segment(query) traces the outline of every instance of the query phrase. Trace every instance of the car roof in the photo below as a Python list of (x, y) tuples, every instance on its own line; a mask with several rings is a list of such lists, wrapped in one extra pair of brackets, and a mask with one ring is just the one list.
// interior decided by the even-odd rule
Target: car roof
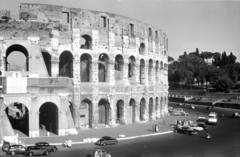
[(38, 142), (35, 144), (49, 144), (46, 142)]

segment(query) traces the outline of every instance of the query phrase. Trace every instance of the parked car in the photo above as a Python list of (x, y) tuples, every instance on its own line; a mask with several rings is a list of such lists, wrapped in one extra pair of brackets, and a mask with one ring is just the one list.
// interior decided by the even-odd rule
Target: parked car
[(215, 124), (216, 126), (217, 122), (217, 114), (215, 112), (211, 112), (209, 115), (207, 122), (209, 124)]
[(10, 142), (7, 141), (3, 141), (2, 150), (4, 152), (6, 152), (10, 146)]
[(93, 150), (91, 153), (91, 157), (111, 157), (111, 154), (105, 150), (101, 149), (96, 149), (98, 150)]
[(37, 146), (28, 146), (25, 153), (24, 154), (25, 156), (29, 156), (42, 155), (49, 155), (50, 153), (50, 151), (48, 149)]
[(99, 139), (96, 143), (96, 144), (104, 146), (106, 145), (113, 144), (117, 144), (118, 142), (119, 141), (115, 138), (113, 138), (109, 136), (103, 136), (103, 137)]
[(205, 124), (206, 123), (200, 122), (196, 124), (199, 125), (197, 126), (204, 128), (202, 129), (206, 130), (210, 128)]
[(179, 133), (183, 133), (188, 135), (192, 135), (197, 134), (197, 131), (191, 128), (192, 127), (184, 126), (178, 126), (180, 125), (176, 126), (174, 129), (174, 132)]
[(50, 145), (49, 143), (45, 142), (39, 142), (34, 144), (36, 145), (34, 146), (39, 146), (39, 147), (48, 149), (50, 152), (54, 152), (58, 150), (58, 148), (54, 145)]
[(199, 126), (197, 125), (199, 124), (191, 124), (190, 127), (195, 130), (199, 132), (204, 130), (204, 128)]
[(24, 147), (22, 146), (24, 145), (13, 145), (9, 146), (6, 152), (8, 154), (14, 155), (17, 154), (22, 154), (26, 152), (26, 148)]
[(214, 109), (214, 107), (213, 106), (209, 106), (205, 108), (208, 110)]

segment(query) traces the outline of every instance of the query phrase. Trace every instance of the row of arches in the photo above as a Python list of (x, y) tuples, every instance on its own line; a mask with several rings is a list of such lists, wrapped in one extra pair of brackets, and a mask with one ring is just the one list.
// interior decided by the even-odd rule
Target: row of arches
[[(148, 101), (150, 103), (146, 104), (146, 99), (142, 98), (139, 104), (137, 104), (135, 99), (131, 98), (127, 105), (124, 101), (120, 99), (116, 102), (115, 106), (110, 104), (107, 99), (100, 99), (97, 105), (97, 113), (93, 110), (93, 105), (90, 99), (85, 99), (83, 100), (78, 108), (70, 102), (67, 110), (69, 111), (69, 117), (71, 117), (76, 127), (77, 126), (85, 126), (92, 127), (95, 125), (110, 125), (113, 123), (126, 124), (126, 120), (131, 123), (135, 123), (139, 120), (141, 121), (150, 120), (154, 119), (154, 114), (156, 118), (157, 117), (161, 117), (161, 112), (166, 104), (167, 102), (167, 97), (161, 97), (159, 102), (159, 98), (157, 96), (155, 99), (151, 97)], [(15, 102), (5, 107), (5, 112), (12, 126), (12, 128), (26, 135), (29, 135), (30, 122), (31, 118), (30, 116), (30, 112), (27, 106), (20, 102)], [(56, 104), (52, 102), (45, 102), (40, 106), (39, 110), (39, 131), (47, 131), (56, 134), (58, 134), (60, 120), (59, 119), (59, 112), (61, 112)]]
[[(123, 75), (124, 70), (128, 71), (128, 78), (132, 78), (137, 77), (137, 71), (138, 67), (137, 62), (135, 56), (130, 56), (127, 61), (128, 65), (127, 69), (124, 66), (125, 62), (126, 62), (121, 54), (116, 55), (114, 62), (115, 79), (120, 79)], [(10, 71), (14, 68), (11, 66), (12, 61), (9, 60), (13, 57), (9, 56), (13, 53), (13, 54), (18, 53), (17, 55), (21, 54), (25, 56), (25, 61), (22, 61), (22, 67), (21, 71), (29, 71), (29, 55), (27, 49), (21, 45), (12, 45), (7, 49), (6, 54), (5, 62), (6, 66), (6, 71)], [(74, 61), (74, 57), (70, 51), (63, 51), (59, 58), (59, 77), (66, 77), (73, 78), (73, 73), (74, 69), (73, 65)], [(92, 57), (89, 53), (85, 53), (80, 56), (80, 71), (81, 79), (80, 77), (81, 82), (91, 82), (92, 74)], [(98, 67), (98, 78), (99, 82), (108, 82), (110, 58), (106, 53), (101, 53), (97, 61)], [(148, 64), (149, 73), (148, 74), (149, 82), (152, 82), (152, 77), (155, 69), (155, 71), (156, 75), (155, 81), (159, 81), (159, 78), (157, 74), (161, 70), (167, 70), (167, 64), (158, 61), (158, 60), (154, 63), (152, 59), (149, 59)], [(49, 76), (52, 76), (52, 56), (47, 52), (41, 51), (43, 58)], [(140, 83), (143, 84), (144, 80), (146, 61), (143, 59), (140, 60), (139, 75)], [(14, 58), (19, 59), (19, 56)], [(14, 69), (15, 70), (19, 71), (19, 69)], [(155, 68), (154, 70), (154, 66), (155, 64)]]

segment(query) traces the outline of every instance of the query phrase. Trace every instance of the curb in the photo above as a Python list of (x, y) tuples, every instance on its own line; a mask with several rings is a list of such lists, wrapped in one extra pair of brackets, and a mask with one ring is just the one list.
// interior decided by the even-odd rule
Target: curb
[[(144, 137), (155, 136), (166, 134), (173, 133), (173, 131), (165, 131), (167, 132), (163, 132), (151, 134), (144, 135), (134, 136), (121, 138), (117, 138), (117, 140), (128, 140), (138, 138)], [(72, 144), (85, 144), (90, 142), (86, 142), (80, 141), (82, 142), (72, 142)], [(55, 145), (62, 145), (62, 143), (50, 143), (48, 144)], [(30, 146), (34, 144), (28, 144), (24, 146)]]

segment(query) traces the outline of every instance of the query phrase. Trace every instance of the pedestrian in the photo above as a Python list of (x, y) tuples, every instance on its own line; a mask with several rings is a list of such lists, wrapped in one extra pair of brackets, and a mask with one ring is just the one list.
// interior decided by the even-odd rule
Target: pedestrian
[(65, 147), (69, 146), (68, 145), (68, 140), (66, 139), (64, 143), (61, 144)]
[(158, 132), (158, 125), (154, 126), (156, 127), (155, 130), (155, 132)]
[(68, 148), (71, 148), (72, 144), (72, 140), (68, 140)]

